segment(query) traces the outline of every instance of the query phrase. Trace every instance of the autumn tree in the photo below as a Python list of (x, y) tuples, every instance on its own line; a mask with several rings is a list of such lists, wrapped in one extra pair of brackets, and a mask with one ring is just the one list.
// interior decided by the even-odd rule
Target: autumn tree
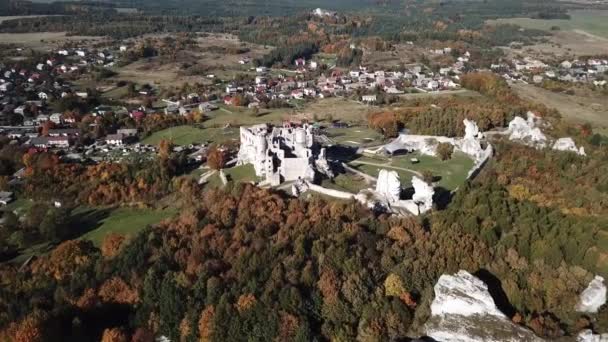
[(454, 146), (451, 144), (442, 142), (437, 145), (437, 153), (441, 160), (444, 161), (450, 159), (451, 159), (454, 150)]
[(128, 342), (128, 337), (127, 335), (122, 329), (118, 328), (109, 328), (104, 330), (101, 340), (101, 342)]
[(111, 258), (117, 255), (120, 251), (122, 245), (125, 240), (125, 236), (120, 234), (114, 233), (109, 233), (104, 239), (102, 243), (101, 250), (103, 256), (107, 258)]
[(215, 170), (219, 170), (223, 169), (227, 161), (226, 151), (222, 148), (214, 146), (209, 148), (207, 155), (207, 164), (210, 168)]

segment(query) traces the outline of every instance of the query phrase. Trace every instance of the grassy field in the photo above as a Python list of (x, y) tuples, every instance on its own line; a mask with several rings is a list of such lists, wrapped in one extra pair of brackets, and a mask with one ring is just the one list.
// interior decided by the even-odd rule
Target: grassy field
[(234, 139), (238, 139), (238, 128), (232, 128), (225, 129), (221, 128), (205, 128), (203, 129), (190, 126), (177, 126), (157, 132), (146, 138), (142, 142), (146, 144), (157, 145), (164, 139), (170, 140), (177, 145), (187, 145), (195, 143), (213, 142), (214, 143), (224, 143)]
[(491, 21), (490, 23), (509, 23), (518, 25), (525, 28), (549, 31), (555, 26), (560, 28), (560, 30), (575, 31), (580, 30), (595, 35), (606, 38), (608, 38), (608, 10), (577, 10), (569, 12), (571, 19), (569, 20), (548, 20), (525, 18), (519, 18), (499, 19)]
[(374, 186), (366, 183), (363, 177), (349, 173), (337, 175), (333, 180), (333, 182), (328, 180), (324, 180), (321, 185), (326, 188), (349, 192), (352, 193), (357, 193), (361, 190), (372, 187)]
[(376, 131), (367, 127), (357, 126), (352, 127), (344, 128), (329, 128), (322, 130), (328, 137), (337, 143), (355, 147), (382, 142), (383, 136)]
[[(407, 185), (411, 184), (411, 178), (418, 173), (429, 171), (435, 176), (439, 178), (436, 185), (449, 190), (454, 190), (465, 181), (468, 173), (474, 163), (469, 157), (462, 153), (455, 152), (450, 160), (442, 161), (438, 158), (430, 156), (414, 153), (390, 158), (374, 157), (372, 158), (363, 156), (350, 163), (350, 165), (365, 173), (377, 177), (380, 169), (395, 170), (399, 174), (402, 184)], [(417, 158), (420, 162), (415, 164), (411, 162), (411, 158)]]
[(148, 225), (157, 223), (164, 219), (174, 215), (176, 211), (169, 209), (164, 210), (142, 209), (122, 208), (114, 209), (80, 208), (76, 210), (75, 215), (81, 222), (79, 223), (85, 225), (84, 229), (91, 229), (80, 238), (92, 240), (96, 247), (100, 245), (106, 235), (110, 233), (116, 233), (126, 235), (132, 235), (137, 233)]
[[(239, 183), (246, 183), (257, 182), (261, 180), (255, 175), (255, 171), (253, 165), (249, 164), (238, 166), (228, 168), (223, 170), (226, 177), (229, 182)], [(219, 187), (223, 186), (218, 172), (208, 179), (207, 185), (211, 187)]]
[(292, 109), (288, 108), (270, 109), (259, 109), (258, 115), (254, 115), (254, 110), (243, 107), (239, 107), (220, 105), (220, 109), (207, 114), (209, 118), (205, 123), (205, 126), (212, 127), (222, 127), (228, 124), (235, 126), (244, 125), (250, 125), (262, 123), (280, 123), (291, 116)]
[(334, 120), (340, 120), (348, 122), (357, 123), (363, 122), (367, 120), (367, 114), (379, 111), (379, 107), (366, 105), (359, 102), (348, 99), (334, 97), (315, 101), (304, 108), (304, 113), (311, 118), (315, 116), (319, 119), (326, 119), (330, 118)]
[(589, 94), (588, 96), (572, 95), (561, 93), (557, 93), (528, 84), (516, 83), (511, 86), (522, 98), (543, 104), (549, 107), (558, 109), (563, 118), (568, 121), (574, 123), (590, 123), (596, 131), (604, 134), (608, 133), (608, 97), (600, 95), (595, 95)]

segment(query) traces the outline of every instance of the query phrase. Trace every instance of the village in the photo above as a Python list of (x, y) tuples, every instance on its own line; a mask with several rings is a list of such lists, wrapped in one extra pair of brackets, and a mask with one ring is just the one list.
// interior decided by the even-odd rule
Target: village
[[(142, 128), (147, 116), (174, 117), (198, 125), (210, 116), (217, 117), (237, 108), (245, 108), (255, 115), (270, 108), (298, 108), (303, 104), (333, 98), (340, 98), (365, 106), (380, 106), (390, 104), (409, 94), (425, 94), (436, 96), (460, 89), (459, 74), (470, 71), (470, 53), (466, 52), (456, 58), (456, 62), (433, 70), (421, 63), (389, 68), (361, 66), (347, 69), (321, 63), (316, 59), (295, 58), (289, 70), (254, 65), (253, 59), (246, 55), (238, 60), (239, 67), (251, 71), (246, 78), (221, 79), (213, 74), (206, 75), (210, 85), (203, 92), (189, 91), (163, 97), (162, 85), (118, 83), (118, 87), (129, 87), (129, 95), (134, 101), (117, 101), (103, 95), (117, 87), (102, 83), (94, 88), (83, 88), (81, 79), (112, 77), (114, 66), (126, 63), (134, 46), (114, 43), (101, 48), (64, 48), (43, 56), (39, 62), (18, 70), (0, 64), (0, 93), (2, 104), (0, 133), (13, 144), (56, 153), (65, 162), (90, 164), (155, 158), (159, 144), (149, 143)], [(266, 122), (263, 116), (253, 121), (257, 124), (248, 129), (245, 123), (231, 123), (215, 128), (220, 134), (233, 139), (214, 139), (173, 146), (173, 152), (185, 154), (192, 168), (201, 170), (199, 182), (203, 184), (218, 178), (224, 185), (230, 178), (221, 170), (217, 173), (205, 164), (208, 147), (229, 141), (241, 145), (237, 157), (235, 147), (221, 147), (231, 159), (227, 166), (240, 168), (247, 164), (253, 165), (245, 179), (264, 186), (280, 187), (297, 196), (310, 189), (338, 198), (356, 198), (366, 205), (374, 205), (364, 193), (376, 183), (375, 197), (384, 199), (381, 206), (408, 214), (417, 214), (432, 208), (432, 199), (423, 199), (425, 209), (400, 202), (401, 184), (418, 184), (419, 191), (433, 197), (434, 190), (422, 187), (432, 179), (427, 175), (425, 181), (418, 162), (422, 156), (436, 156), (437, 142), (447, 138), (435, 137), (406, 138), (417, 142), (407, 150), (419, 153), (401, 160), (388, 154), (388, 159), (373, 151), (386, 143), (370, 134), (364, 137), (365, 144), (350, 140), (334, 141), (330, 130), (348, 129), (351, 124), (338, 117), (323, 121), (324, 113), (314, 113), (313, 117), (297, 115), (282, 118), (282, 122)], [(593, 82), (597, 87), (606, 84), (601, 76), (608, 67), (607, 60), (565, 61), (554, 67), (530, 58), (491, 65), (491, 70), (509, 81), (541, 83), (544, 78), (555, 78), (567, 82)], [(481, 146), (469, 151), (465, 145), (456, 177), (447, 177), (443, 181), (450, 191), (471, 175), (491, 156), (491, 151), (481, 154)], [(334, 153), (334, 146), (344, 144), (349, 147), (359, 144), (357, 153), (347, 156)], [(428, 50), (429, 57), (453, 54), (452, 48)], [(247, 137), (253, 130), (276, 137)], [(21, 176), (19, 171), (11, 178), (11, 184), (19, 184)], [(283, 139), (291, 134), (296, 134), (283, 142), (275, 140), (279, 135)], [(448, 139), (448, 143), (462, 150), (458, 142)], [(4, 193), (2, 202), (9, 202), (12, 197)], [(380, 169), (384, 165), (392, 166), (392, 171)], [(346, 165), (342, 159), (356, 158)], [(356, 126), (349, 129), (355, 132), (363, 132)], [(569, 141), (565, 149), (575, 150)], [(477, 133), (468, 133), (470, 142)], [(290, 175), (288, 169), (294, 170), (296, 176)], [(336, 167), (343, 171), (333, 174)]]

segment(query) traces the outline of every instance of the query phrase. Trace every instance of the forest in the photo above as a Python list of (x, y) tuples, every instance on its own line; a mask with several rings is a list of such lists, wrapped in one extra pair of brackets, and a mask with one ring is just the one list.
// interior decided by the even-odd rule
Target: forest
[[(458, 191), (449, 207), (423, 218), (400, 218), (372, 212), (354, 202), (293, 199), (274, 191), (241, 184), (218, 190), (200, 191), (197, 184), (183, 184), (180, 189), (184, 204), (178, 217), (149, 228), (132, 238), (109, 234), (99, 249), (84, 240), (67, 240), (44, 258), (38, 258), (20, 271), (9, 265), (0, 266), (3, 285), (0, 289), (0, 336), (18, 341), (45, 341), (50, 336), (65, 336), (64, 341), (151, 341), (152, 336), (164, 335), (173, 340), (194, 341), (286, 340), (307, 341), (314, 339), (381, 340), (407, 337), (427, 320), (433, 285), (441, 274), (466, 269), (474, 272), (484, 270), (499, 278), (511, 305), (510, 317), (534, 330), (540, 336), (553, 338), (576, 333), (581, 327), (608, 328), (608, 311), (604, 309), (591, 317), (572, 312), (577, 296), (594, 274), (606, 274), (608, 266), (597, 262), (606, 251), (602, 241), (606, 220), (594, 214), (606, 209), (608, 193), (589, 182), (580, 186), (580, 192), (593, 191), (597, 194), (589, 202), (579, 203), (557, 193), (556, 200), (540, 203), (535, 196), (552, 194), (553, 189), (540, 186), (533, 173), (516, 171), (532, 163), (544, 166), (543, 172), (557, 185), (592, 178), (607, 174), (597, 163), (606, 158), (606, 151), (598, 150), (588, 160), (556, 152), (543, 155), (531, 148), (506, 143), (498, 147), (500, 154), (476, 180)], [(516, 186), (536, 181), (539, 187), (523, 191)], [(590, 212), (566, 210), (574, 205)], [(572, 174), (572, 168), (561, 165), (576, 165), (579, 172)]]

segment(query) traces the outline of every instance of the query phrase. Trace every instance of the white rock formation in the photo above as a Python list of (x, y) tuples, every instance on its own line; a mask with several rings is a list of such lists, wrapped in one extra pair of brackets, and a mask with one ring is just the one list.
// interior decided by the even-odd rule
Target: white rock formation
[(515, 324), (499, 310), (489, 292), (486, 284), (466, 271), (461, 270), (455, 275), (442, 275), (434, 287), (435, 297), (431, 305), (431, 317), (425, 325), (426, 335), (438, 341), (462, 342), (497, 341), (543, 341), (530, 331)]
[(423, 213), (431, 209), (432, 209), (434, 191), (433, 187), (421, 179), (413, 175), (412, 180), (412, 185), (415, 191), (413, 195), (412, 199), (418, 206), (420, 213)]
[(483, 138), (483, 134), (479, 131), (478, 125), (473, 121), (464, 118), (463, 122), (465, 126), (465, 135), (464, 139), (479, 139)]
[(383, 169), (381, 169), (376, 184), (376, 192), (390, 203), (396, 202), (400, 200), (401, 188), (401, 184), (398, 173), (395, 171), (390, 171)]
[(593, 313), (597, 312), (600, 307), (606, 303), (606, 299), (607, 289), (604, 283), (604, 278), (600, 276), (596, 276), (589, 284), (587, 288), (581, 293), (579, 302), (577, 305), (576, 310), (580, 312), (584, 312)]
[(605, 333), (600, 335), (601, 334), (595, 334), (589, 329), (580, 332), (577, 336), (577, 342), (608, 342), (608, 334)]
[(542, 132), (536, 125), (537, 117), (532, 113), (528, 111), (528, 119), (526, 120), (520, 117), (515, 117), (509, 124), (508, 132), (510, 133), (509, 140), (521, 140), (525, 142), (536, 146), (543, 147), (546, 145), (547, 138)]
[(552, 148), (555, 150), (564, 151), (568, 151), (576, 153), (580, 155), (586, 155), (584, 148), (585, 147), (577, 148), (575, 143), (573, 139), (569, 137), (564, 137), (566, 138), (560, 138), (555, 141)]

